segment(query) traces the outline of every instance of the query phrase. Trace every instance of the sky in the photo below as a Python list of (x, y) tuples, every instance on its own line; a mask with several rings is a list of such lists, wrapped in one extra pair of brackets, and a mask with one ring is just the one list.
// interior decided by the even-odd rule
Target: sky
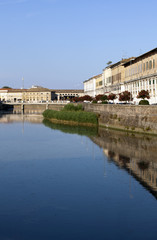
[(93, 76), (102, 73), (102, 69), (106, 68), (106, 62), (111, 61), (114, 63), (124, 58), (140, 55), (157, 47), (157, 33), (156, 29), (157, 17), (156, 11), (157, 7), (157, 0), (134, 0), (130, 1), (122, 0), (50, 0), (0, 0), (0, 87), (7, 86), (14, 88), (21, 88), (23, 84), (22, 78), (24, 78), (24, 87), (29, 88), (33, 85), (37, 85), (52, 89), (83, 89), (83, 82)]

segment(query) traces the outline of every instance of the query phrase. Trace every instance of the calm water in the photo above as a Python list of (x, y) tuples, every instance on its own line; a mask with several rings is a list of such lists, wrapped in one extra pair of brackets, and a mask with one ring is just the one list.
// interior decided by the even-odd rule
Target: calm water
[(88, 132), (86, 128), (70, 127), (51, 124), (47, 122), (42, 123), (41, 117), (30, 117), (18, 115), (8, 115), (0, 118), (0, 146), (1, 150), (0, 159), (0, 239), (9, 240), (62, 240), (66, 239), (71, 240), (83, 240), (138, 239), (155, 239), (157, 232), (157, 138), (129, 135), (117, 132), (102, 130), (90, 129)]

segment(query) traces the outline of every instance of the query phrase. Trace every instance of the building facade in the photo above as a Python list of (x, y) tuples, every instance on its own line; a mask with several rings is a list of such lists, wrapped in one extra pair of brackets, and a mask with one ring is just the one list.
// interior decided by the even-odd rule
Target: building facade
[[(141, 55), (137, 57), (132, 57), (127, 59), (123, 59), (115, 64), (112, 64), (103, 69), (102, 77), (102, 81), (97, 80), (100, 78), (101, 74), (97, 76), (93, 77), (88, 80), (84, 81), (84, 89), (85, 93), (93, 97), (99, 94), (104, 94), (109, 95), (107, 94), (113, 93), (117, 95), (124, 91), (128, 91), (132, 93), (133, 101), (136, 105), (141, 100), (137, 98), (138, 93), (142, 90), (148, 90), (150, 97), (149, 101), (151, 105), (157, 103), (157, 48), (152, 50)], [(103, 85), (99, 85), (99, 83), (102, 84)], [(118, 97), (117, 100), (118, 102)]]
[(95, 76), (87, 80), (86, 80), (83, 82), (84, 86), (84, 95), (88, 95), (92, 97), (95, 97), (96, 95), (96, 77), (99, 75)]
[(84, 90), (78, 90), (74, 89), (76, 90), (70, 89), (72, 90), (65, 89), (67, 90), (61, 89), (63, 90), (57, 89), (59, 90), (51, 90), (52, 94), (52, 100), (62, 101), (66, 100), (70, 100), (74, 98), (75, 97), (80, 97), (84, 96)]
[(95, 94), (97, 95), (105, 93), (104, 92), (104, 87), (103, 74), (100, 74), (96, 76), (95, 79), (95, 85), (96, 83), (95, 88)]
[(157, 48), (154, 49), (146, 53), (139, 56), (133, 60), (124, 64), (125, 72), (125, 74), (124, 89), (131, 92), (135, 102), (139, 101), (137, 98), (138, 93), (142, 90), (148, 90), (149, 92), (150, 98), (149, 102), (153, 104), (153, 103), (157, 103)]
[(51, 102), (51, 90), (50, 90), (46, 88), (40, 87), (31, 87), (33, 88), (23, 90), (22, 101), (25, 102), (35, 103), (38, 102)]

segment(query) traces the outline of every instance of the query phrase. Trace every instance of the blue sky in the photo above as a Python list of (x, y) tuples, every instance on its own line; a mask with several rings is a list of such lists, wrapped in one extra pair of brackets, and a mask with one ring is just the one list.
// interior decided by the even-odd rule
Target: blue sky
[(122, 0), (112, 0), (108, 1), (104, 0), (0, 0), (0, 87), (8, 85), (14, 88), (22, 88), (22, 77), (24, 77), (24, 85), (26, 89), (34, 85), (39, 85), (53, 89), (72, 89), (83, 88), (83, 81), (97, 74), (100, 74), (108, 61), (116, 62), (125, 57), (137, 56), (156, 47), (157, 47), (157, 33), (156, 29), (157, 17), (156, 11), (157, 7), (157, 0), (151, 0), (147, 1), (139, 0), (134, 0), (130, 1)]

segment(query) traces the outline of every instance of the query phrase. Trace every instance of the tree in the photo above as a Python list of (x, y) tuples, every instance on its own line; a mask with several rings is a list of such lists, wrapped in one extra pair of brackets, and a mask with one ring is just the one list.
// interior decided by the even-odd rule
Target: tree
[(95, 96), (96, 101), (100, 101), (103, 96), (103, 94), (100, 94)]
[(108, 61), (107, 63), (108, 67), (111, 63), (112, 65), (112, 61)]
[(80, 97), (74, 97), (73, 100), (75, 102), (79, 102), (88, 101), (92, 101), (93, 99), (91, 96), (87, 95)]
[(146, 90), (142, 90), (138, 93), (137, 98), (140, 98), (145, 99), (145, 98), (149, 99), (150, 98), (148, 89), (146, 92)]
[(107, 95), (103, 95), (101, 99), (103, 101), (104, 101), (108, 100), (108, 96)]
[(112, 93), (108, 95), (108, 100), (112, 100), (114, 103), (114, 101), (117, 97), (116, 98), (116, 94)]
[(11, 87), (7, 86), (3, 86), (2, 89), (11, 89)]
[(119, 94), (119, 101), (126, 101), (124, 102), (128, 101), (132, 101), (133, 100), (132, 95), (129, 91), (125, 91)]
[(96, 101), (103, 101), (108, 99), (107, 96), (107, 95), (100, 94), (95, 97)]

